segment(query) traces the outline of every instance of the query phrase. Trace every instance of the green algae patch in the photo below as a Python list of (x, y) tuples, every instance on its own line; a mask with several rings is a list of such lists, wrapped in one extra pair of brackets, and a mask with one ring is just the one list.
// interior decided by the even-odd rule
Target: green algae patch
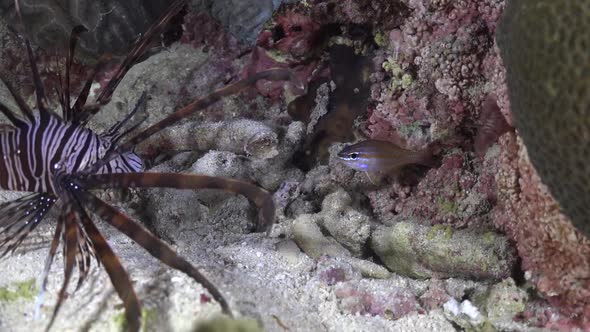
[(412, 240), (415, 237), (413, 233), (414, 229), (410, 223), (401, 222), (391, 227), (384, 227), (376, 229), (371, 238), (371, 246), (385, 264), (390, 270), (399, 274), (413, 278), (422, 279), (428, 278), (432, 275), (431, 271), (417, 262), (414, 256)]
[(483, 235), (483, 240), (486, 245), (491, 245), (494, 243), (496, 236), (496, 234), (492, 232), (485, 232)]
[(253, 319), (235, 319), (224, 317), (218, 317), (210, 320), (198, 323), (193, 332), (263, 332), (257, 321)]
[(414, 80), (411, 74), (404, 71), (404, 69), (396, 61), (393, 57), (389, 57), (382, 65), (383, 69), (391, 74), (390, 89), (393, 91), (404, 90), (410, 88)]
[(482, 332), (496, 332), (497, 330), (489, 320), (486, 320), (478, 326), (477, 331)]
[(374, 41), (377, 45), (378, 46), (382, 48), (388, 45), (388, 40), (387, 36), (384, 32), (380, 31), (378, 31), (374, 36)]
[[(148, 328), (155, 324), (157, 318), (157, 314), (156, 310), (151, 309), (147, 309), (143, 308), (141, 312), (141, 326), (140, 331), (148, 331)], [(121, 312), (113, 316), (113, 323), (115, 327), (115, 330), (120, 331), (127, 331), (127, 323), (124, 312)]]
[(122, 312), (115, 315), (114, 315), (113, 319), (112, 319), (115, 326), (115, 330), (120, 331), (124, 331), (127, 325), (127, 320), (126, 322), (125, 316), (123, 312)]
[(458, 207), (456, 203), (447, 199), (441, 197), (438, 201), (438, 207), (442, 214), (449, 215), (456, 215), (458, 211)]
[(155, 324), (158, 316), (156, 310), (152, 309), (142, 309), (141, 317), (141, 321), (142, 331), (144, 331), (149, 327)]
[(406, 126), (401, 125), (398, 129), (401, 134), (405, 136), (413, 136), (416, 131), (420, 130), (421, 126), (421, 122), (417, 121), (416, 121)]
[(29, 300), (33, 300), (38, 292), (35, 279), (32, 279), (20, 282), (16, 282), (4, 287), (0, 287), (0, 302), (13, 302), (20, 299)]
[(454, 232), (453, 227), (452, 227), (448, 225), (434, 225), (428, 233), (427, 237), (429, 240), (433, 240), (434, 238), (440, 234), (442, 234), (443, 238), (448, 240), (452, 238)]

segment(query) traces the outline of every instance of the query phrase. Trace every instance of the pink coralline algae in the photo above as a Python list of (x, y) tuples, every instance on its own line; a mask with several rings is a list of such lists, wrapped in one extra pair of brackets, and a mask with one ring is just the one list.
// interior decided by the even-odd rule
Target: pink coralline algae
[(422, 306), (423, 307), (428, 310), (432, 310), (442, 308), (444, 303), (446, 303), (451, 297), (446, 291), (440, 281), (434, 280), (429, 286), (429, 288), (418, 298)]
[[(411, 185), (395, 184), (373, 192), (367, 193), (375, 210), (382, 220), (404, 220), (408, 218), (417, 217), (431, 224), (452, 224), (458, 227), (467, 225), (473, 222), (480, 223), (482, 217), (489, 209), (489, 198), (483, 193), (474, 192), (474, 188), (480, 180), (475, 172), (468, 170), (467, 164), (469, 163), (461, 151), (456, 150), (445, 155), (439, 167), (429, 170), (416, 186)], [(402, 180), (406, 181), (411, 178), (411, 174), (407, 174)], [(393, 204), (387, 204), (391, 199), (395, 199)]]
[(335, 286), (335, 294), (338, 300), (338, 305), (341, 310), (346, 313), (353, 314), (380, 316), (395, 320), (407, 315), (412, 312), (423, 312), (414, 294), (406, 288), (394, 287), (390, 285), (385, 285), (377, 290), (364, 283), (355, 281), (350, 282), (340, 283)]
[(322, 22), (331, 23), (369, 25), (379, 28), (390, 29), (400, 24), (402, 18), (407, 12), (407, 8), (402, 1), (392, 0), (309, 0), (308, 2), (311, 6), (312, 15)]
[(328, 286), (336, 285), (338, 283), (361, 278), (361, 274), (349, 264), (342, 260), (324, 255), (317, 259), (316, 274), (319, 281)]
[(549, 302), (565, 315), (560, 324), (575, 324), (590, 327), (590, 241), (581, 235), (560, 211), (558, 203), (554, 200), (529, 161), (525, 149), (520, 140), (516, 140), (513, 135), (505, 135), (502, 140), (502, 153), (499, 160), (500, 168), (497, 177), (500, 203), (493, 213), (493, 222), (515, 240), (517, 249), (522, 260), (522, 266), (526, 276)]
[[(367, 194), (381, 220), (389, 223), (411, 217), (418, 217), (426, 223), (435, 224), (444, 223), (459, 227), (473, 225), (488, 225), (490, 220), (489, 212), (497, 201), (494, 165), (482, 158), (505, 131), (505, 126), (493, 137), (483, 137), (474, 148), (476, 134), (488, 115), (481, 111), (487, 96), (493, 94), (498, 107), (494, 109), (498, 119), (512, 122), (506, 116), (507, 104), (501, 64), (494, 42), (496, 24), (505, 2), (495, 0), (477, 1), (473, 0), (457, 1), (434, 0), (430, 1), (413, 0), (406, 2), (409, 12), (399, 26), (378, 32), (374, 39), (380, 46), (373, 59), (379, 70), (371, 74), (373, 103), (363, 130), (369, 138), (384, 139), (410, 149), (418, 150), (435, 143), (441, 145), (440, 167), (428, 170), (415, 169), (398, 174), (393, 184)], [(476, 161), (474, 150), (482, 157)]]
[[(276, 59), (271, 56), (270, 52), (260, 47), (255, 47), (251, 54), (250, 62), (242, 74), (243, 77), (272, 68), (291, 68), (299, 82), (303, 82), (305, 88), (311, 79), (314, 72), (317, 68), (318, 62), (313, 62), (308, 64), (294, 65), (292, 66), (289, 62)], [(284, 82), (262, 80), (256, 83), (256, 89), (258, 93), (271, 99), (276, 100), (283, 95), (285, 86)], [(293, 90), (289, 91), (294, 95), (300, 94), (304, 91)]]
[[(381, 56), (383, 72), (378, 75), (374, 74), (375, 84), (372, 91), (378, 102), (372, 116), (387, 122), (407, 141), (410, 148), (417, 148), (431, 141), (452, 139), (456, 135), (464, 121), (474, 114), (483, 100), (482, 93), (486, 88), (487, 79), (482, 71), (481, 59), (492, 51), (493, 40), (489, 25), (480, 11), (491, 6), (499, 8), (499, 4), (494, 3), (489, 6), (480, 6), (479, 1), (461, 1), (442, 5), (440, 0), (425, 4), (418, 1), (412, 1), (409, 6), (414, 6), (412, 14), (401, 26), (388, 32), (384, 37), (388, 47)], [(369, 131), (370, 136), (379, 134)], [(384, 80), (378, 81), (381, 76)]]
[[(263, 30), (257, 40), (257, 45), (252, 51), (250, 60), (243, 73), (244, 76), (271, 68), (291, 68), (299, 81), (306, 86), (313, 78), (317, 77), (320, 61), (313, 58), (313, 51), (318, 45), (320, 25), (309, 17), (293, 11), (288, 11), (278, 16), (270, 29)], [(256, 88), (261, 95), (269, 97), (275, 100), (283, 94), (284, 84), (280, 82), (271, 82), (262, 80), (256, 84)], [(301, 94), (301, 91), (289, 91), (295, 95)]]
[[(283, 16), (278, 16), (275, 29), (285, 34), (273, 41), (269, 38), (266, 40), (260, 40), (260, 43), (267, 45), (267, 48), (272, 48), (272, 44), (281, 52), (294, 58), (306, 58), (316, 45), (320, 37), (318, 33), (320, 25), (309, 17), (293, 12), (288, 12)], [(263, 37), (268, 36), (264, 33)]]

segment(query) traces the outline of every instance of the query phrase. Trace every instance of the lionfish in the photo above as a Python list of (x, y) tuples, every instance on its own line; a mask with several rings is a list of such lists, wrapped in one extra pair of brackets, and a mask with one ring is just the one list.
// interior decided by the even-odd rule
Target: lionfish
[[(30, 193), (26, 196), (0, 205), (0, 248), (2, 257), (14, 251), (41, 222), (59, 200), (62, 205), (41, 276), (36, 311), (46, 288), (48, 275), (59, 244), (63, 242), (64, 278), (47, 330), (51, 327), (66, 296), (66, 291), (76, 266), (79, 274), (76, 290), (81, 286), (88, 274), (93, 260), (103, 265), (124, 307), (127, 326), (130, 331), (138, 331), (140, 327), (141, 306), (130, 279), (118, 258), (89, 215), (95, 214), (136, 242), (153, 256), (169, 266), (186, 274), (202, 285), (220, 305), (224, 313), (231, 315), (229, 305), (219, 290), (194, 266), (139, 223), (91, 193), (91, 189), (156, 187), (184, 189), (212, 188), (246, 196), (260, 210), (257, 230), (262, 231), (269, 228), (274, 221), (274, 205), (270, 193), (254, 184), (233, 179), (192, 174), (160, 173), (144, 172), (142, 160), (134, 151), (134, 147), (157, 132), (216, 102), (222, 98), (239, 92), (262, 79), (297, 82), (290, 71), (285, 69), (272, 69), (254, 74), (193, 101), (150, 127), (131, 136), (141, 122), (131, 120), (145, 99), (145, 93), (128, 115), (105, 133), (98, 134), (86, 127), (87, 122), (109, 101), (117, 86), (128, 71), (146, 52), (153, 37), (161, 33), (168, 23), (185, 5), (186, 0), (176, 0), (135, 44), (111, 79), (99, 93), (93, 103), (87, 103), (92, 82), (109, 57), (102, 57), (81, 89), (75, 102), (71, 102), (70, 75), (77, 39), (86, 29), (80, 25), (74, 28), (69, 40), (69, 51), (66, 58), (64, 82), (58, 92), (61, 115), (48, 108), (47, 99), (30, 42), (24, 38), (35, 90), (36, 108), (31, 109), (6, 79), (1, 78), (15, 100), (23, 116), (18, 116), (0, 101), (0, 110), (12, 124), (3, 126), (0, 132), (0, 189)], [(22, 23), (18, 0), (15, 1), (16, 12)]]

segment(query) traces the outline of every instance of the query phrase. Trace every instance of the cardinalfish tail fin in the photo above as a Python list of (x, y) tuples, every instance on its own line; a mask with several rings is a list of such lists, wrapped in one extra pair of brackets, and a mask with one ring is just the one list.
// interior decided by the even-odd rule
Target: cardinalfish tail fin
[(440, 166), (440, 156), (442, 149), (441, 144), (437, 141), (430, 143), (426, 148), (416, 152), (415, 163), (421, 165), (433, 168)]

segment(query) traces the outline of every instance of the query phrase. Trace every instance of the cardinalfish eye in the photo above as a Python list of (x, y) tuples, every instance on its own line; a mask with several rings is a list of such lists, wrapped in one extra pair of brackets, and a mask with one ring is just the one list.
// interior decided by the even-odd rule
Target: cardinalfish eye
[(345, 160), (351, 160), (349, 161), (358, 160), (360, 157), (360, 152), (355, 149), (351, 149), (351, 146), (347, 147), (346, 147), (337, 154), (338, 158)]
[(337, 154), (338, 158), (343, 162), (349, 167), (358, 170), (366, 171), (369, 165), (366, 163), (371, 162), (367, 158), (363, 151), (359, 151), (358, 145), (354, 144), (356, 145), (347, 146)]

